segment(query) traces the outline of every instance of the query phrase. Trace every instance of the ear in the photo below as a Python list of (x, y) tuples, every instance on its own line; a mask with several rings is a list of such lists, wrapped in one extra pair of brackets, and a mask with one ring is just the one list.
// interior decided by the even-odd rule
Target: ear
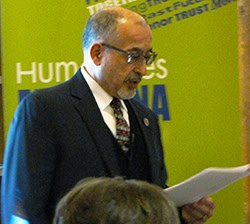
[(100, 65), (101, 63), (101, 59), (103, 55), (103, 49), (102, 45), (98, 43), (94, 43), (91, 47), (90, 51), (90, 55), (95, 65)]

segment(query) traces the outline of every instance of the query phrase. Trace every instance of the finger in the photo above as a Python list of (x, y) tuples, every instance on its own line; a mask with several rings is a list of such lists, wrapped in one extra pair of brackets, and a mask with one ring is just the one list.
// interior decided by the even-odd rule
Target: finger
[(215, 205), (212, 199), (213, 198), (205, 197), (201, 199), (197, 202), (203, 204), (210, 208), (210, 209), (214, 209), (215, 207)]
[(205, 216), (211, 217), (213, 214), (213, 213), (215, 206), (212, 200), (213, 199), (208, 198), (204, 198), (199, 201), (190, 205), (193, 210), (197, 210), (196, 211), (198, 214), (199, 212), (202, 217)]
[(183, 206), (182, 213), (182, 217), (189, 223), (193, 223), (198, 224), (206, 222), (212, 215), (213, 214), (214, 206), (215, 208), (214, 204), (211, 199), (209, 199), (205, 198), (195, 203)]
[(189, 221), (193, 220), (191, 221), (197, 221), (203, 219), (204, 213), (202, 212), (199, 211), (201, 210), (194, 208), (196, 207), (189, 205), (187, 205), (183, 207), (182, 211), (182, 215), (185, 219), (185, 220)]
[(193, 219), (190, 217), (186, 219), (185, 218), (186, 222), (184, 223), (193, 224), (204, 224), (208, 219), (209, 218), (203, 217), (201, 219), (197, 220)]

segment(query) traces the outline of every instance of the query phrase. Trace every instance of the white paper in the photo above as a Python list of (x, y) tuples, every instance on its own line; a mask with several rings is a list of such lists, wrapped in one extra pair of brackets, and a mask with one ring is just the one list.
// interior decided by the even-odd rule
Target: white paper
[(180, 183), (174, 186), (164, 189), (169, 195), (175, 203), (176, 203), (177, 207), (197, 201), (206, 196), (209, 196), (215, 193), (231, 184), (236, 181), (250, 175), (250, 164), (246, 165), (232, 168), (208, 168), (199, 173)]

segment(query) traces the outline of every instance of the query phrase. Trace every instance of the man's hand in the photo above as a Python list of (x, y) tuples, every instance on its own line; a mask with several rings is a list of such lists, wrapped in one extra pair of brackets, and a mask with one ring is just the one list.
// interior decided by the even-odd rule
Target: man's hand
[(206, 222), (213, 214), (213, 211), (215, 206), (211, 198), (204, 197), (197, 202), (190, 204), (185, 205), (182, 207), (182, 211), (181, 213), (182, 217), (187, 223), (192, 224), (202, 224)]

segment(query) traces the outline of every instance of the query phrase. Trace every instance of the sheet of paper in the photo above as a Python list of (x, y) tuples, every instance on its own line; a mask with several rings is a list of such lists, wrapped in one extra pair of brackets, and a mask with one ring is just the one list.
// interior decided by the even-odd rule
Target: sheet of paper
[(250, 164), (231, 168), (208, 168), (199, 173), (180, 183), (172, 187), (164, 189), (174, 201), (178, 207), (179, 207), (185, 204), (192, 203), (200, 199), (205, 196), (209, 196), (215, 193), (231, 184), (236, 181), (250, 175)]

